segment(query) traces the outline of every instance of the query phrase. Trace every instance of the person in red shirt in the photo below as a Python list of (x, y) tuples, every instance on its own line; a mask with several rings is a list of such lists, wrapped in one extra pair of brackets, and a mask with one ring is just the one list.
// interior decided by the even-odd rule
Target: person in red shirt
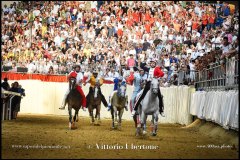
[(215, 21), (216, 17), (214, 13), (212, 11), (208, 18), (208, 23), (207, 28), (209, 31), (212, 27), (213, 28), (215, 29)]
[[(85, 112), (86, 110), (86, 97), (80, 85), (78, 84), (83, 80), (83, 76), (81, 72), (80, 71), (80, 66), (78, 65), (76, 65), (74, 70), (70, 72), (68, 76), (68, 80), (70, 80), (70, 78), (76, 78), (76, 80), (77, 88), (76, 88), (81, 95), (82, 97), (82, 104), (83, 108), (82, 108)], [(64, 109), (65, 109), (66, 104), (66, 100), (68, 95), (70, 91), (69, 87), (66, 93), (65, 92), (64, 99), (62, 105), (59, 109), (63, 110)]]
[(127, 19), (126, 24), (128, 28), (133, 26), (133, 17), (131, 15), (129, 19), (128, 17), (128, 21)]
[(151, 18), (151, 14), (149, 10), (147, 10), (145, 16), (144, 14), (144, 19), (145, 21), (149, 21)]
[(153, 26), (155, 22), (155, 18), (153, 17), (151, 18), (150, 19), (150, 25)]
[(137, 23), (139, 23), (140, 17), (139, 13), (136, 9), (135, 13), (134, 11), (132, 15), (133, 17), (133, 21)]
[(145, 28), (146, 32), (149, 33), (150, 33), (151, 29), (151, 23), (150, 25), (149, 21), (146, 21)]
[(192, 23), (192, 30), (198, 30), (199, 28), (199, 23), (195, 17)]
[(205, 12), (202, 16), (202, 29), (203, 31), (206, 26), (207, 26), (208, 22), (208, 16)]

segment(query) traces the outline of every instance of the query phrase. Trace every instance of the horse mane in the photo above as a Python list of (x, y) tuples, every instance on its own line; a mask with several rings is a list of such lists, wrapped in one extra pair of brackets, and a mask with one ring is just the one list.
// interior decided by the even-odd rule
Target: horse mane
[[(159, 86), (159, 82), (157, 78), (153, 78), (151, 84), (155, 83), (153, 82), (156, 81)], [(152, 87), (152, 86), (151, 85), (151, 87)]]
[(126, 85), (125, 84), (121, 84), (118, 89), (117, 92), (117, 96), (120, 97), (121, 97), (120, 94), (121, 94), (120, 89), (123, 85), (125, 88), (125, 92), (126, 90)]
[[(72, 77), (69, 79), (69, 86), (70, 90), (74, 89), (73, 85), (74, 87), (76, 83), (76, 78)], [(73, 83), (72, 85), (72, 81), (73, 79)]]

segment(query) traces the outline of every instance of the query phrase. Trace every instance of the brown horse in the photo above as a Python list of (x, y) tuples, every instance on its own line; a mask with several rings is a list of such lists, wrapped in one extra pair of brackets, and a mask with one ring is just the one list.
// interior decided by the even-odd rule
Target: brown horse
[[(90, 119), (90, 123), (92, 124), (94, 123), (96, 125), (100, 125), (100, 118), (101, 102), (101, 98), (99, 85), (96, 85), (93, 90), (91, 87), (89, 93), (87, 96), (87, 106), (89, 113)], [(93, 110), (96, 109), (95, 119), (94, 120)]]
[[(75, 126), (75, 122), (78, 121), (78, 116), (79, 108), (80, 110), (82, 103), (81, 105), (82, 98), (80, 94), (76, 88), (76, 78), (70, 78), (69, 83), (70, 92), (69, 93), (67, 97), (66, 101), (68, 105), (69, 119), (69, 128), (74, 129), (78, 128)], [(75, 111), (75, 114), (72, 121), (72, 107)]]

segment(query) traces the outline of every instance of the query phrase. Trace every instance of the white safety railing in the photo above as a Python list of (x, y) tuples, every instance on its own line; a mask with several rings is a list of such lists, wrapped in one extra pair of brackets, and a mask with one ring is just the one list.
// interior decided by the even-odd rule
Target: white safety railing
[(13, 98), (17, 96), (21, 96), (21, 94), (19, 93), (8, 91), (3, 91), (2, 94), (5, 95), (10, 95), (10, 96), (7, 102), (2, 101), (2, 121), (5, 120), (11, 120), (12, 118), (12, 102)]

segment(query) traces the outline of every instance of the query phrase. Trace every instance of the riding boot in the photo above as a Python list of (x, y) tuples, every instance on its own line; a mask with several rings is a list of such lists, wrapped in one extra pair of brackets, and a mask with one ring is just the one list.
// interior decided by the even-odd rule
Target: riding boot
[(68, 89), (65, 94), (63, 100), (61, 107), (58, 109), (64, 110), (67, 102), (66, 101), (68, 95), (70, 91), (69, 89)]
[(151, 82), (149, 80), (146, 84), (142, 94), (135, 104), (134, 107), (134, 112), (133, 110), (134, 114), (137, 110), (140, 103), (147, 93), (149, 91)]
[(126, 98), (125, 105), (125, 110), (128, 111), (128, 96), (124, 97)]
[(89, 93), (86, 97), (86, 108), (88, 108), (89, 102)]
[(100, 87), (99, 89), (101, 97), (101, 100), (105, 107), (108, 107), (108, 104), (103, 94), (102, 93)]
[(66, 105), (66, 100), (64, 100), (64, 101), (60, 108), (58, 109), (64, 110)]
[(84, 93), (81, 87), (80, 87), (78, 84), (77, 89), (80, 94), (82, 98), (82, 101), (81, 102), (83, 111), (86, 111), (86, 98)]
[(163, 112), (164, 107), (163, 102), (163, 96), (161, 95), (160, 88), (158, 91), (159, 105), (159, 112), (162, 117), (166, 117), (165, 116)]
[(112, 110), (111, 109), (111, 96), (109, 96), (108, 111)]

